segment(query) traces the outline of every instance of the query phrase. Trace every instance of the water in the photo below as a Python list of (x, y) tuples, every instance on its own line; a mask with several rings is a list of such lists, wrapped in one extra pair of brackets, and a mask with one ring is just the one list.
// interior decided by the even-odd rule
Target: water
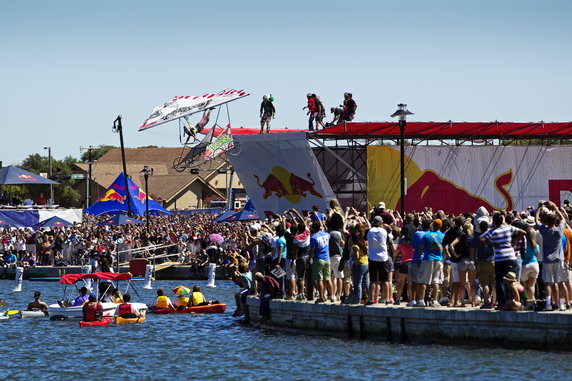
[[(79, 328), (77, 321), (50, 321), (46, 319), (13, 319), (0, 321), (3, 342), (0, 378), (32, 378), (65, 380), (90, 379), (111, 380), (120, 377), (143, 380), (167, 380), (180, 378), (199, 379), (329, 379), (366, 379), (394, 377), (409, 380), (430, 379), (474, 379), (506, 376), (522, 378), (543, 376), (548, 373), (551, 378), (567, 379), (572, 371), (569, 353), (545, 352), (540, 351), (432, 345), (407, 345), (342, 339), (280, 332), (241, 325), (231, 314), (234, 310), (234, 293), (238, 289), (230, 282), (219, 282), (216, 289), (206, 288), (204, 282), (158, 281), (153, 284), (155, 290), (142, 290), (142, 282), (134, 282), (141, 297), (134, 296), (134, 300), (148, 302), (153, 300), (157, 286), (169, 290), (180, 284), (191, 286), (199, 283), (208, 299), (215, 299), (228, 304), (227, 313), (208, 315), (179, 314), (163, 315), (150, 314), (143, 324)], [(14, 281), (0, 281), (0, 297), (10, 304), (2, 309), (22, 309), (31, 301), (34, 290), (42, 290), (42, 300), (49, 303), (62, 297), (62, 287), (57, 283), (35, 282), (24, 281), (22, 293), (13, 293)], [(73, 286), (67, 295), (74, 296)]]

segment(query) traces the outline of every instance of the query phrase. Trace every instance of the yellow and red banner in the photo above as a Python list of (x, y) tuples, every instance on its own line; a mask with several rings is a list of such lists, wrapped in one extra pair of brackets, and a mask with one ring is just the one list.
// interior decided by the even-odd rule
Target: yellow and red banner
[[(529, 206), (536, 206), (540, 199), (549, 199), (559, 205), (565, 199), (572, 199), (572, 167), (570, 163), (570, 147), (557, 146), (405, 146), (406, 211), (420, 211), (427, 207), (452, 213), (474, 212), (481, 206), (485, 206), (489, 211), (506, 209), (511, 210), (521, 210)], [(368, 203), (370, 208), (383, 200), (389, 209), (399, 209), (400, 201), (400, 152), (398, 146), (367, 146), (367, 159)]]

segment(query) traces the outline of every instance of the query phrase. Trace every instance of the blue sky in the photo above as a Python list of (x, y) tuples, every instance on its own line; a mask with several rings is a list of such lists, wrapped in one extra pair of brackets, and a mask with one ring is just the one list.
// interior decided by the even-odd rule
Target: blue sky
[(110, 130), (116, 115), (123, 114), (125, 146), (178, 146), (178, 127), (176, 121), (141, 133), (136, 130), (155, 106), (177, 95), (198, 95), (227, 88), (246, 89), (252, 96), (230, 105), (232, 127), (259, 127), (258, 110), (262, 94), (273, 93), (277, 114), (272, 127), (307, 128), (307, 118), (302, 109), (307, 92), (316, 92), (328, 108), (341, 103), (345, 91), (352, 92), (358, 104), (357, 121), (385, 121), (402, 101), (416, 114), (409, 120), (428, 121), (570, 121), (569, 93), (572, 88), (571, 1), (356, 1), (217, 1), (200, 3), (193, 1), (100, 1), (94, 2), (72, 1), (0, 1), (0, 108), (2, 112), (0, 158), (5, 165), (18, 163), (31, 153), (45, 153), (43, 146), (51, 146), (54, 157), (80, 156), (79, 146), (107, 144), (119, 146), (119, 137)]

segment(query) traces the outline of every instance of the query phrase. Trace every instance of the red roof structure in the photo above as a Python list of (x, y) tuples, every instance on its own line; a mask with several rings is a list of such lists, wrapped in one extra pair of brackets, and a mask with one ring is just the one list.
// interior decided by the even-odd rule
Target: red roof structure
[[(462, 122), (407, 122), (405, 130), (405, 138), (412, 139), (519, 139), (544, 138), (565, 139), (572, 138), (572, 122)], [(323, 129), (314, 133), (314, 137), (352, 137), (356, 138), (378, 136), (389, 139), (400, 137), (400, 128), (398, 122), (348, 122)]]
[[(260, 133), (260, 128), (247, 128), (241, 127), (239, 128), (231, 128), (231, 135), (254, 135)], [(268, 132), (272, 134), (277, 133), (302, 132), (308, 132), (308, 130), (298, 129), (277, 129), (271, 128)], [(214, 134), (215, 137), (219, 136), (225, 129), (216, 126)], [(210, 132), (210, 128), (206, 128), (200, 132), (202, 134), (207, 134)]]

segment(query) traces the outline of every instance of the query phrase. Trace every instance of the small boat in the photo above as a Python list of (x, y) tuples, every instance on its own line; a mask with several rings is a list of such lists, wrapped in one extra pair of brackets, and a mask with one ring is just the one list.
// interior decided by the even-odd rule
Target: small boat
[[(81, 274), (67, 274), (58, 279), (65, 286), (75, 284), (81, 280), (85, 282), (86, 279), (91, 279), (97, 281), (105, 280), (112, 281), (125, 280), (130, 281), (133, 276), (129, 273), (120, 273), (96, 272), (95, 273)], [(63, 306), (59, 303), (49, 304), (48, 311), (51, 320), (83, 319), (83, 306)], [(118, 304), (104, 302), (100, 304), (103, 306), (103, 317), (108, 316), (113, 317)], [(147, 306), (143, 303), (132, 303), (139, 311), (146, 310)]]
[(123, 318), (119, 316), (115, 316), (114, 318), (115, 320), (115, 324), (132, 324), (145, 322), (146, 318), (146, 314), (143, 310), (140, 317), (130, 318)]
[(80, 327), (91, 326), (100, 326), (109, 325), (111, 321), (111, 318), (109, 317), (103, 317), (101, 320), (97, 321), (89, 321), (91, 322), (80, 321), (79, 324)]
[(224, 313), (226, 309), (226, 304), (222, 304), (213, 304), (198, 306), (187, 307), (180, 310), (170, 309), (155, 309), (151, 311), (152, 313), (159, 314), (182, 313)]

